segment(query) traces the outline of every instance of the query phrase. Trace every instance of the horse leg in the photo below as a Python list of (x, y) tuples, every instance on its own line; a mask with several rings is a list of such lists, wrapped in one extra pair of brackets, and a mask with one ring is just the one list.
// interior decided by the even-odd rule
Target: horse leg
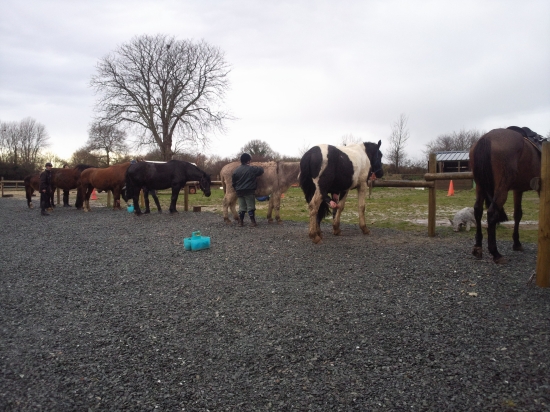
[(358, 194), (358, 205), (359, 221), (359, 225), (364, 235), (370, 233), (370, 231), (366, 225), (365, 220), (365, 198), (367, 185), (365, 180), (364, 182), (361, 182), (360, 186), (357, 190)]
[(487, 211), (487, 216), (488, 228), (487, 232), (488, 236), (488, 247), (489, 251), (493, 257), (493, 261), (498, 264), (506, 263), (506, 258), (501, 255), (498, 251), (496, 243), (496, 227), (497, 223), (507, 220), (503, 208), (503, 206), (506, 201), (508, 190), (500, 190), (496, 186), (494, 198), (491, 204)]
[(481, 259), (482, 257), (482, 242), (483, 236), (481, 222), (482, 217), (483, 213), (483, 204), (485, 200), (484, 196), (478, 183), (476, 186), (476, 200), (474, 206), (474, 214), (476, 225), (475, 245), (472, 253), (476, 258)]
[(144, 196), (145, 209), (144, 214), (150, 214), (150, 205), (149, 200), (148, 191), (144, 190), (143, 192)]
[(172, 187), (172, 191), (170, 207), (170, 213), (177, 213), (176, 206), (178, 195), (181, 188), (181, 186), (179, 185), (173, 185)]
[(273, 207), (275, 211), (275, 219), (279, 225), (282, 221), (280, 217), (280, 211), (281, 197), (283, 193), (276, 193), (275, 196), (273, 204)]
[(341, 215), (344, 209), (347, 197), (348, 193), (347, 191), (343, 197), (339, 199), (338, 203), (338, 207), (336, 210), (336, 212), (333, 217), (333, 234), (337, 236), (341, 235), (340, 222)]
[(139, 200), (140, 190), (138, 189), (132, 191), (132, 198), (134, 209), (134, 213), (138, 216), (140, 216), (142, 214), (141, 209), (139, 204)]
[[(228, 217), (228, 209), (231, 208), (233, 212), (234, 210), (234, 205), (231, 204), (232, 199), (231, 199), (229, 194), (226, 192), (222, 201), (222, 206), (224, 222), (231, 225), (231, 221)], [(234, 220), (238, 220), (238, 216), (237, 218)]]
[(120, 201), (120, 193), (121, 189), (120, 188), (116, 188), (112, 191), (113, 193), (113, 210), (121, 210)]
[(273, 200), (276, 195), (274, 192), (270, 198), (268, 202), (268, 206), (267, 215), (266, 217), (268, 221), (268, 223), (272, 223), (273, 221), (272, 215), (273, 209)]
[(309, 213), (310, 217), (309, 228), (309, 236), (313, 241), (316, 244), (320, 242), (322, 238), (320, 227), (320, 222), (318, 219), (318, 213), (322, 200), (323, 202), (322, 196), (319, 190), (317, 190), (308, 205)]
[(26, 187), (26, 196), (28, 208), (32, 209), (33, 207), (32, 200), (32, 196), (34, 193), (34, 189), (33, 191), (32, 187)]
[(523, 251), (523, 248), (519, 240), (519, 224), (521, 220), (522, 216), (522, 207), (521, 205), (523, 192), (518, 190), (513, 191), (514, 201), (514, 217), (513, 246), (513, 251)]
[(159, 200), (157, 196), (155, 192), (153, 192), (154, 194), (152, 194), (153, 199), (157, 207), (158, 213), (162, 213), (162, 211)]

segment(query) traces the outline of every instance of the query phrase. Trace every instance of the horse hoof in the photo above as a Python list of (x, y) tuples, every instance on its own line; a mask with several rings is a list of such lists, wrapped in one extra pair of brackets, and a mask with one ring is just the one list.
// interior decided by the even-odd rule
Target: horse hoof
[(365, 227), (361, 229), (363, 230), (362, 231), (364, 235), (370, 234), (370, 230), (366, 227)]
[(273, 219), (271, 218), (269, 218), (268, 221), (268, 223), (273, 223)]
[(481, 259), (482, 257), (482, 247), (477, 247), (477, 246), (473, 249), (472, 253), (477, 259)]
[(146, 214), (150, 214), (150, 210), (147, 210), (143, 213)]
[(513, 247), (514, 252), (515, 251), (524, 251), (524, 247), (523, 249), (522, 245), (516, 246), (515, 244)]
[(319, 236), (317, 236), (312, 239), (314, 244), (317, 244), (323, 239)]
[(161, 214), (162, 212), (162, 210), (158, 210), (158, 213)]
[(277, 224), (281, 224), (284, 222), (280, 219), (278, 219), (277, 222)]
[(177, 210), (170, 210), (170, 214), (178, 213)]
[(334, 230), (333, 233), (335, 236), (340, 236), (341, 234), (341, 229), (337, 229), (339, 230)]
[(506, 264), (508, 260), (507, 259), (505, 256), (501, 256), (497, 258), (495, 258), (493, 259), (495, 264)]

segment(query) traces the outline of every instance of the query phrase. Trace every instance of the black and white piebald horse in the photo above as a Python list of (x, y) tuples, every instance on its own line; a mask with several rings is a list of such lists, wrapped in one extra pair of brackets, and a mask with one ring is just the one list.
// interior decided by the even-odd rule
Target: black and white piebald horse
[(372, 172), (378, 178), (383, 177), (382, 162), (382, 154), (379, 149), (381, 145), (381, 140), (377, 144), (368, 142), (345, 146), (335, 146), (324, 144), (312, 147), (305, 153), (300, 162), (300, 184), (308, 204), (310, 220), (309, 227), (309, 237), (317, 244), (322, 238), (320, 227), (321, 220), (330, 213), (330, 203), (333, 195), (339, 195), (338, 209), (333, 221), (333, 234), (338, 236), (341, 232), (340, 227), (340, 218), (349, 190), (357, 189), (358, 197), (359, 225), (364, 234), (368, 234), (369, 230), (365, 223), (365, 196), (367, 188), (367, 181)]

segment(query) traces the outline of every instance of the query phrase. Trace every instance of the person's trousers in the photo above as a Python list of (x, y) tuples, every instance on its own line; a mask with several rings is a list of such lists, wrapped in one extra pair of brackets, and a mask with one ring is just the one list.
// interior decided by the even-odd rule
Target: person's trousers
[(255, 198), (254, 194), (250, 194), (252, 195), (240, 196), (238, 197), (239, 211), (240, 212), (254, 211), (255, 209)]

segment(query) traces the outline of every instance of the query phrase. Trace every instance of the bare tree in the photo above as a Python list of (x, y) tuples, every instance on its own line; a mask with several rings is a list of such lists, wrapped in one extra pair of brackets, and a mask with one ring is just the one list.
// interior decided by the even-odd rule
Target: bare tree
[(112, 125), (103, 124), (100, 122), (94, 122), (89, 129), (89, 136), (86, 145), (91, 151), (102, 153), (98, 157), (105, 159), (103, 163), (110, 167), (113, 156), (120, 157), (124, 155), (129, 151), (125, 141), (126, 139), (126, 132)]
[(354, 134), (349, 133), (351, 134), (346, 134), (341, 137), (341, 145), (346, 146), (354, 144), (362, 143), (362, 141), (360, 137), (356, 137), (352, 135)]
[(273, 150), (267, 142), (257, 139), (255, 139), (250, 141), (246, 144), (240, 149), (240, 153), (247, 152), (252, 156), (254, 161), (261, 161), (272, 160), (279, 157), (279, 154)]
[(101, 119), (108, 124), (118, 124), (123, 122), (137, 127), (141, 132), (138, 145), (157, 145), (161, 152), (164, 160), (170, 160), (173, 153), (172, 147), (185, 142), (208, 143), (207, 132), (213, 130), (224, 130), (224, 121), (231, 117), (219, 108), (229, 85), (228, 76), (229, 68), (221, 51), (205, 42), (194, 43), (190, 40), (177, 40), (173, 37), (159, 34), (155, 36), (142, 35), (134, 38), (128, 43), (121, 46), (113, 53), (101, 59), (97, 65), (97, 74), (92, 77), (91, 85), (100, 96), (97, 106)]
[(84, 164), (96, 167), (100, 167), (100, 162), (98, 157), (91, 152), (90, 148), (85, 146), (79, 149), (72, 154), (71, 159), (71, 164), (75, 165), (80, 164)]
[(443, 151), (462, 151), (469, 150), (470, 148), (485, 132), (474, 129), (470, 130), (465, 130), (463, 129), (458, 132), (453, 132), (449, 134), (443, 134), (438, 136), (435, 140), (428, 143), (424, 152), (427, 156), (431, 153)]
[(49, 137), (44, 125), (39, 123), (34, 119), (29, 117), (17, 122), (0, 122), (0, 159), (5, 162), (13, 164), (14, 166), (25, 165), (37, 167), (39, 160), (39, 153), (48, 146)]
[(396, 174), (399, 173), (399, 169), (400, 165), (406, 163), (406, 156), (405, 147), (410, 135), (407, 125), (408, 119), (406, 115), (402, 113), (397, 120), (392, 125), (392, 130), (389, 141), (389, 147), (386, 155), (388, 160), (392, 163)]

